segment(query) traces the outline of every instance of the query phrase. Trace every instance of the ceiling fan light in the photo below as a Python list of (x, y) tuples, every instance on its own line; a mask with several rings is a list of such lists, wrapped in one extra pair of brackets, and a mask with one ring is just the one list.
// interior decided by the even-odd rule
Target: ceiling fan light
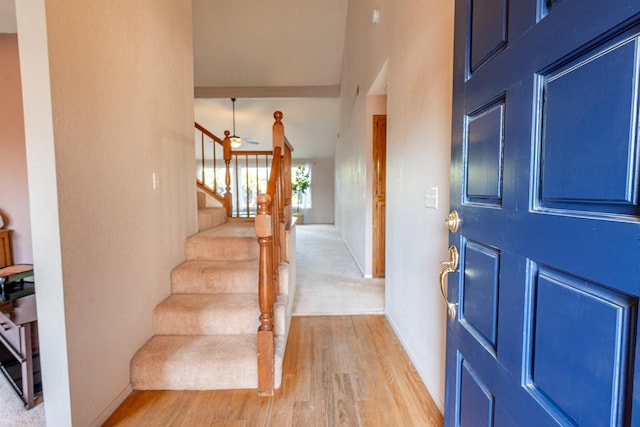
[(232, 103), (233, 119), (233, 134), (230, 138), (231, 144), (231, 148), (236, 149), (240, 147), (243, 143), (244, 142), (240, 137), (236, 136), (235, 131), (235, 104), (236, 98), (231, 98)]
[(239, 137), (234, 135), (230, 137), (231, 146), (233, 149), (237, 149), (238, 148), (243, 144), (243, 140)]

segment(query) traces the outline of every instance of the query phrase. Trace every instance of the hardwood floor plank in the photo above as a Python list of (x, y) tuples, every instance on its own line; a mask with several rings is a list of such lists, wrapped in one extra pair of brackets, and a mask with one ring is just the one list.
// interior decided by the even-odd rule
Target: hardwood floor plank
[(351, 427), (404, 426), (441, 426), (443, 422), (441, 415), (386, 319), (382, 315), (368, 316), (293, 317), (284, 363), (282, 387), (271, 397), (259, 397), (255, 390), (202, 391), (134, 391), (112, 415), (103, 426), (154, 426), (296, 427), (347, 426)]
[(314, 426), (314, 408), (310, 401), (295, 401), (293, 408), (293, 412), (290, 426), (307, 426), (311, 427)]
[[(167, 391), (152, 390), (154, 391), (133, 391), (117, 409), (107, 421), (103, 425), (103, 427), (125, 426), (136, 425), (143, 425), (148, 411), (150, 413), (156, 410), (156, 403)], [(127, 415), (123, 418), (112, 416), (117, 413), (122, 413)]]

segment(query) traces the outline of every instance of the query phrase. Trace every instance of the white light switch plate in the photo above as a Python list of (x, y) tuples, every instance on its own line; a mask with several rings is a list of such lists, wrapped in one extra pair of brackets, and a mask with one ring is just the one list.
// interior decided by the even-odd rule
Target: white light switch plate
[(438, 187), (431, 187), (425, 191), (425, 207), (428, 208), (433, 209), (437, 209), (438, 207)]

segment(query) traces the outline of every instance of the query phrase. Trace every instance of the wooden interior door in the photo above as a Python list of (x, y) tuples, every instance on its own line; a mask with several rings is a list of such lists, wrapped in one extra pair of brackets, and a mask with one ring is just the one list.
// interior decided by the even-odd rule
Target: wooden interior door
[(447, 324), (447, 349), (445, 421), (446, 426), (619, 426), (640, 425), (640, 360), (637, 336), (640, 287), (640, 234), (638, 112), (640, 64), (640, 2), (624, 0), (521, 0), (456, 0), (451, 203), (462, 219), (459, 230), (450, 234), (450, 244), (459, 250), (459, 262), (443, 290), (455, 310)]
[(373, 264), (372, 273), (373, 277), (385, 277), (385, 230), (386, 208), (386, 115), (373, 115), (373, 181)]

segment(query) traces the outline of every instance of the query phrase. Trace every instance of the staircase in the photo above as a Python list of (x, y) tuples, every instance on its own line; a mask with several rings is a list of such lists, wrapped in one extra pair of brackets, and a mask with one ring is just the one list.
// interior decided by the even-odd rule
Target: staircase
[(202, 191), (198, 191), (197, 194), (198, 220), (198, 231), (206, 230), (215, 227), (228, 221), (227, 213), (225, 207), (215, 199)]
[[(198, 195), (199, 232), (187, 238), (185, 245), (186, 261), (175, 268), (171, 276), (172, 294), (153, 310), (154, 335), (133, 357), (131, 363), (131, 381), (133, 389), (142, 390), (158, 389), (171, 390), (256, 389), (258, 384), (257, 334), (260, 312), (258, 297), (258, 261), (259, 251), (253, 222), (247, 221), (228, 222), (225, 208), (206, 207), (204, 196)], [(274, 333), (275, 337), (274, 384), (277, 389), (281, 383), (283, 357), (294, 294), (289, 289), (289, 266), (284, 263), (280, 267), (280, 294), (274, 307)]]

